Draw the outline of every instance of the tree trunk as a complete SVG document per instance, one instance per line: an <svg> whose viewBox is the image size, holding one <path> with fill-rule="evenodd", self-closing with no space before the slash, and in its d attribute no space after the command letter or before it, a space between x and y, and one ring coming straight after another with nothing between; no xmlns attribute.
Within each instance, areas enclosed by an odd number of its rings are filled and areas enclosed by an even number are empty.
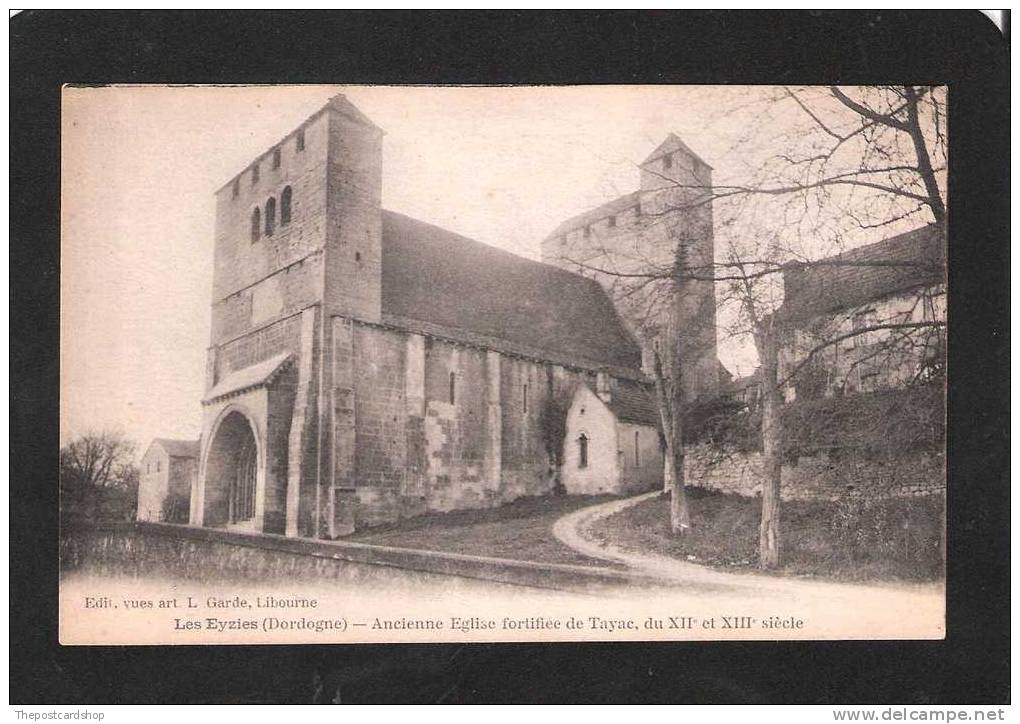
<svg viewBox="0 0 1020 724"><path fill-rule="evenodd" d="M684 453L682 443L676 445L676 441L683 439L679 435L679 431L675 429L673 438L674 444L670 446L672 473L670 507L670 521L671 531L674 536L683 536L691 527L689 508L685 490L684 465ZM675 422L680 416L674 414L674 426L678 427Z"/></svg>
<svg viewBox="0 0 1020 724"><path fill-rule="evenodd" d="M672 361L671 370L673 374L667 378L664 372L661 358L657 350L654 357L655 365L655 383L665 444L664 457L664 484L671 496L670 509L670 523L671 531L674 536L683 536L691 527L687 498L685 492L683 439L682 432L682 414L683 394L679 355Z"/></svg>
<svg viewBox="0 0 1020 724"><path fill-rule="evenodd" d="M663 453L663 471L664 477L662 494L671 494L674 480L673 469L674 464L671 445L665 443Z"/></svg>
<svg viewBox="0 0 1020 724"><path fill-rule="evenodd" d="M759 536L759 566L764 569L777 568L781 563L780 505L782 449L781 404L778 386L778 353L775 329L771 327L760 335L760 345L762 380L762 446L763 452L762 479L762 506Z"/></svg>

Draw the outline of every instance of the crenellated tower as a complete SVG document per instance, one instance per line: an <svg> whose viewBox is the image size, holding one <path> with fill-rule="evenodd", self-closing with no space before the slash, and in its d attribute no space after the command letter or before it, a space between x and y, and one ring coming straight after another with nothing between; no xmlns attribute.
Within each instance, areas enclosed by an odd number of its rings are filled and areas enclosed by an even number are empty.
<svg viewBox="0 0 1020 724"><path fill-rule="evenodd" d="M541 244L543 261L596 278L611 295L623 319L642 346L645 372L651 373L654 346L672 343L679 334L688 399L714 396L718 390L720 367L717 356L715 291L713 282L714 242L712 210L712 169L675 134L670 134L640 165L639 189L561 223Z"/></svg>

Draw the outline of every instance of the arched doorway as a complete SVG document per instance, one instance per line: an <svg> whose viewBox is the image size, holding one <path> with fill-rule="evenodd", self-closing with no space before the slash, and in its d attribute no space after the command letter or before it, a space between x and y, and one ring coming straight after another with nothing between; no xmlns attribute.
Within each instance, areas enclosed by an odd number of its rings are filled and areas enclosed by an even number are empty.
<svg viewBox="0 0 1020 724"><path fill-rule="evenodd" d="M254 439L249 431L247 437L242 446L238 457L237 474L232 482L228 519L230 523L243 523L254 519L257 466L257 451Z"/></svg>
<svg viewBox="0 0 1020 724"><path fill-rule="evenodd" d="M259 451L253 427L246 416L236 409L224 416L216 428L208 450L205 467L204 526L223 526L234 525L251 528L255 524L259 473Z"/></svg>

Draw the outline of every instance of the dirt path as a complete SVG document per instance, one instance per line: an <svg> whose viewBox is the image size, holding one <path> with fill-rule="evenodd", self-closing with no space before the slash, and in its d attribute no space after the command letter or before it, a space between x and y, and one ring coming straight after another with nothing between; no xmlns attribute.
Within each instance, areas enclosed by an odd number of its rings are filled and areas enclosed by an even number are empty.
<svg viewBox="0 0 1020 724"><path fill-rule="evenodd" d="M942 584L857 584L801 579L751 572L725 572L666 556L622 548L611 541L598 540L591 530L593 524L606 517L661 494L653 492L587 507L562 516L553 524L553 534L561 542L586 556L622 564L631 569L660 579L663 583L680 586L693 593L725 592L739 596L748 595L773 598L846 600L848 596L864 595L879 600L904 596L943 597Z"/></svg>

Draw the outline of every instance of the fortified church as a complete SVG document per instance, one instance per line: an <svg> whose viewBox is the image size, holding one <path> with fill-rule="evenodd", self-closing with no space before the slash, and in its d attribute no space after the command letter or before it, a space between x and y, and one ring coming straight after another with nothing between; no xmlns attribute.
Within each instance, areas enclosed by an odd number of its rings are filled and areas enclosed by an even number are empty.
<svg viewBox="0 0 1020 724"><path fill-rule="evenodd" d="M619 239L619 248L664 242L644 219L670 217L671 180L687 172L709 179L709 168L673 135L646 162L639 191L567 223L543 244L545 263L529 260L381 208L382 131L344 97L338 95L217 191L211 329L197 470L190 494L190 524L332 539L362 528L428 512L499 505L522 496L649 490L661 485L663 467L654 391L647 373L648 345L661 343L662 330L615 301L613 284L572 264L560 251L601 239ZM712 394L718 382L714 343L715 301L709 286L672 310L707 319L712 337L693 362L693 394ZM712 255L710 233L695 252Z"/></svg>

